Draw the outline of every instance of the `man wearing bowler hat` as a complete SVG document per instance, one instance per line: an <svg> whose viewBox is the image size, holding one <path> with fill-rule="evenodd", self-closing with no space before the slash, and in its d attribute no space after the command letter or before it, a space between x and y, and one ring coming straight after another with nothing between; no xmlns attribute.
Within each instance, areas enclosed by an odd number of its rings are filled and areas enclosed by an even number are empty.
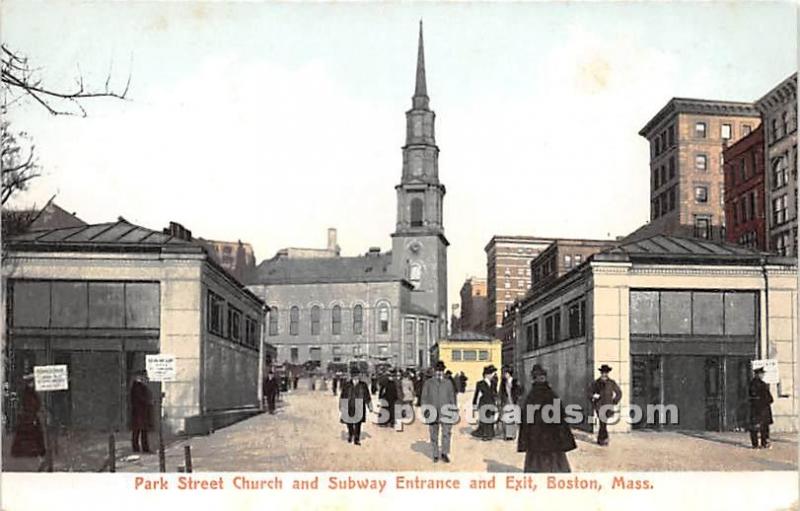
<svg viewBox="0 0 800 511"><path fill-rule="evenodd" d="M749 385L748 392L750 404L750 435L752 448L759 448L759 433L760 435L760 447L769 449L771 445L769 441L769 426L773 421L771 410L771 404L773 400L768 384L763 381L765 370L763 367L759 367L754 370L754 377Z"/></svg>
<svg viewBox="0 0 800 511"><path fill-rule="evenodd" d="M609 442L607 424L613 415L612 406L618 404L622 396L622 392L616 382L609 378L609 374L613 369L606 364L602 364L599 369L600 373L600 377L591 383L589 391L589 397L592 403L594 410L598 417L599 429L597 443L602 446L607 446Z"/></svg>
<svg viewBox="0 0 800 511"><path fill-rule="evenodd" d="M440 457L446 463L450 462L449 456L451 435L451 430L453 422L444 417L443 411L445 407L455 407L457 412L457 403L455 390L452 382L444 376L445 366L444 361L437 361L435 365L435 372L433 377L426 380L422 386L421 397L422 406L432 408L435 415L428 424L432 446L432 458L434 463L438 461ZM441 428L441 445L439 441L439 432Z"/></svg>

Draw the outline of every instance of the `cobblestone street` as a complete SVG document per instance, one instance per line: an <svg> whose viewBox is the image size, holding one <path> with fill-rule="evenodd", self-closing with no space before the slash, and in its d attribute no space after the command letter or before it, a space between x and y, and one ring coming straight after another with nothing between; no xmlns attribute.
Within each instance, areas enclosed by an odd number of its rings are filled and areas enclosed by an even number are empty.
<svg viewBox="0 0 800 511"><path fill-rule="evenodd" d="M453 428L451 464L431 462L427 427L420 422L409 425L401 432L379 427L369 421L364 425L361 447L347 443L346 428L338 421L338 399L329 391L298 390L284 395L276 415L262 414L220 430L206 437L197 437L171 444L167 450L167 472L176 472L183 463L184 444L191 444L194 472L221 471L455 471L497 472L521 471L524 455L516 452L516 442L499 439L489 442L479 441L468 434L474 427L465 422ZM772 450L751 450L747 433L667 432L640 432L612 435L610 448L597 446L588 434L575 430L578 448L567 455L574 472L613 471L747 471L796 469L797 445L795 434L774 434ZM134 461L123 461L130 448L126 442L116 469L131 472L158 472L158 455L148 455ZM459 396L462 410L472 396L468 394ZM154 434L150 444L158 444Z"/></svg>

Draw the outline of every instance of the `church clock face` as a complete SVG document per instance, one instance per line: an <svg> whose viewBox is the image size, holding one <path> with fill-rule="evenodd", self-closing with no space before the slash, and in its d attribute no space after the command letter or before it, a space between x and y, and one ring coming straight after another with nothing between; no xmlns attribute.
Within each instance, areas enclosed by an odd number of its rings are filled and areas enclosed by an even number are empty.
<svg viewBox="0 0 800 511"><path fill-rule="evenodd" d="M415 254L419 252L421 250L422 246L420 242L416 240L415 240L410 243L408 248L411 252Z"/></svg>

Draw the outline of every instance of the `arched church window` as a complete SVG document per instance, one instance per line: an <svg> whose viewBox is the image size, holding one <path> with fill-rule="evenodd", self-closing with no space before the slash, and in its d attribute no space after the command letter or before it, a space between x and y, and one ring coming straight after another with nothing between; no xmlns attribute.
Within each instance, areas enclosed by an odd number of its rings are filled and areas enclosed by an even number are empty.
<svg viewBox="0 0 800 511"><path fill-rule="evenodd" d="M414 287L414 288L418 288L420 284L422 276L422 268L420 264L412 263L409 268L409 280Z"/></svg>
<svg viewBox="0 0 800 511"><path fill-rule="evenodd" d="M412 198L410 205L410 223L412 227L419 227L423 226L423 214L424 204L422 199L418 198Z"/></svg>
<svg viewBox="0 0 800 511"><path fill-rule="evenodd" d="M275 336L279 334L279 325L278 321L279 315L279 310L277 306L271 306L269 313L269 336Z"/></svg>
<svg viewBox="0 0 800 511"><path fill-rule="evenodd" d="M356 305L353 309L353 333L360 336L363 332L363 307L360 305Z"/></svg>
<svg viewBox="0 0 800 511"><path fill-rule="evenodd" d="M389 308L385 305L380 305L378 312L378 331L383 334L389 332Z"/></svg>
<svg viewBox="0 0 800 511"><path fill-rule="evenodd" d="M311 310L311 335L319 335L320 331L320 306L313 306Z"/></svg>
<svg viewBox="0 0 800 511"><path fill-rule="evenodd" d="M332 324L331 322L332 330L332 334L337 335L341 334L341 308L339 305L335 305L332 310Z"/></svg>
<svg viewBox="0 0 800 511"><path fill-rule="evenodd" d="M290 335L296 336L299 332L299 309L296 305L290 308L290 326L289 324Z"/></svg>

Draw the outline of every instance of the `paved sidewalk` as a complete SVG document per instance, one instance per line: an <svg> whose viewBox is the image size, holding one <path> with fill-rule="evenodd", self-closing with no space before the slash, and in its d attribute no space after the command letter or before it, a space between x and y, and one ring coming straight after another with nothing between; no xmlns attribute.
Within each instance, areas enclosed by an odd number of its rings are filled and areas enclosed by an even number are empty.
<svg viewBox="0 0 800 511"><path fill-rule="evenodd" d="M338 399L330 392L299 390L286 395L276 415L262 414L203 437L196 437L173 444L167 449L167 472L176 472L183 463L184 444L191 444L194 472L221 471L447 471L508 472L521 471L524 455L516 452L516 442L497 439L486 443L469 435L474 426L462 423L453 428L452 464L431 462L427 427L419 422L409 425L402 433L366 422L361 447L346 443L346 427L338 421ZM794 434L776 434L771 450L751 450L747 433L667 432L638 432L612 435L610 447L596 446L588 433L575 430L579 448L567 454L574 472L632 471L731 471L796 470L797 442ZM158 456L150 455L133 462L117 461L117 471L158 472ZM470 396L460 395L461 403L468 404Z"/></svg>

